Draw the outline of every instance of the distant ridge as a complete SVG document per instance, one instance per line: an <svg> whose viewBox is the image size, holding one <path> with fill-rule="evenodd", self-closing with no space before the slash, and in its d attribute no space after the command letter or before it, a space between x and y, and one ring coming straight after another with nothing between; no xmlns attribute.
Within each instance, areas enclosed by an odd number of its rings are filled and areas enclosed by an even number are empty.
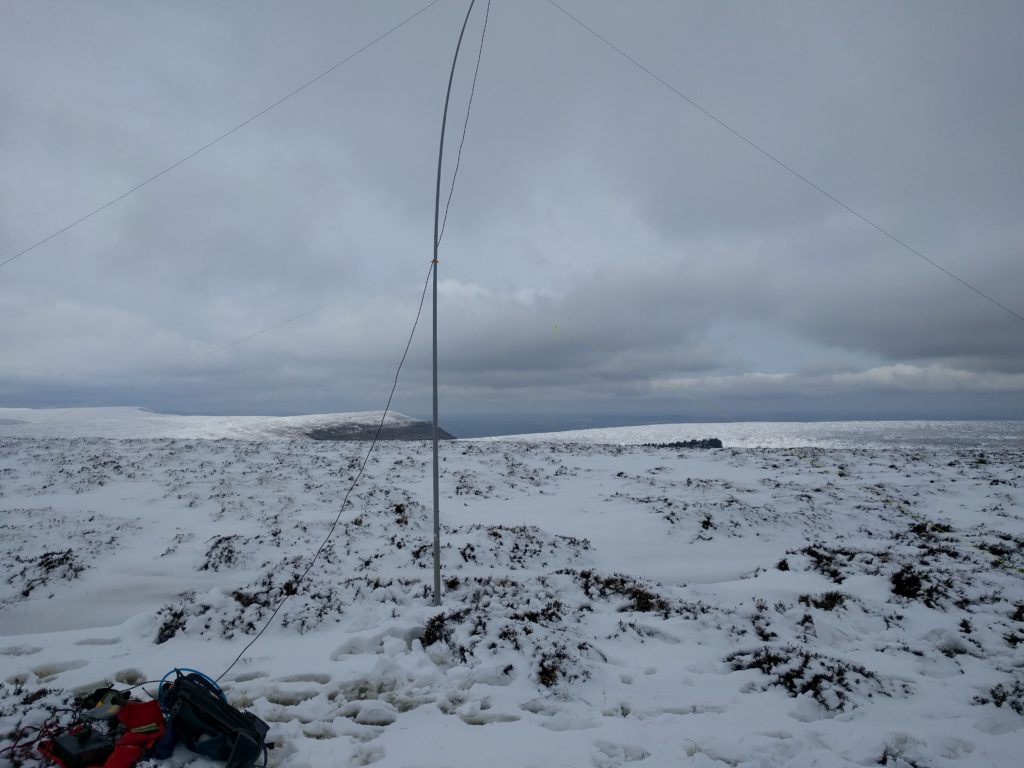
<svg viewBox="0 0 1024 768"><path fill-rule="evenodd" d="M304 434L311 439L325 441L347 441L372 440L376 432L376 426L363 424L342 423L338 425L324 425L307 430ZM386 425L381 429L379 439L384 440L402 440L411 441L432 439L432 421L415 421L407 424L397 425ZM446 431L439 428L438 433L439 439L450 440L456 438Z"/></svg>
<svg viewBox="0 0 1024 768"><path fill-rule="evenodd" d="M213 439L258 440L304 439L325 440L365 440L373 437L383 417L382 411L318 414L295 416L202 416L163 414L137 407L99 407L94 408L36 409L0 408L0 437L52 438L159 439ZM432 424L390 411L384 419L381 440L422 440L431 438ZM441 430L440 437L452 439L450 434Z"/></svg>
<svg viewBox="0 0 1024 768"><path fill-rule="evenodd" d="M698 439L656 443L644 443L643 447L678 449L692 448L701 449L719 449L723 447L722 441L717 438L708 438L704 439Z"/></svg>

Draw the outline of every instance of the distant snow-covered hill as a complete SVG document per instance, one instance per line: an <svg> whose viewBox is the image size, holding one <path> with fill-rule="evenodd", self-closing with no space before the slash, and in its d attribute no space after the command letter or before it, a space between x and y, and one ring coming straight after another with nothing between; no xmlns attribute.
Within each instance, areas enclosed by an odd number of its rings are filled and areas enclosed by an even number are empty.
<svg viewBox="0 0 1024 768"><path fill-rule="evenodd" d="M92 408L40 409L22 409L0 408L0 437L144 439L148 438L260 440L311 437L315 439L360 439L371 437L381 419L382 411L286 416L186 416L156 413L143 408L127 407L97 407ZM390 411L385 421L383 436L392 439L424 439L429 436L429 423Z"/></svg>

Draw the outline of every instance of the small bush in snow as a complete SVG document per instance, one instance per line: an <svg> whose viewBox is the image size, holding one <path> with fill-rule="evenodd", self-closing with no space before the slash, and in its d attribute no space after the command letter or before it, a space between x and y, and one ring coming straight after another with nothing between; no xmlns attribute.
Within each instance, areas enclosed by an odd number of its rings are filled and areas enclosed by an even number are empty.
<svg viewBox="0 0 1024 768"><path fill-rule="evenodd" d="M844 606L849 596L841 592L832 590L824 593L818 596L812 596L808 594L800 595L799 602L804 605L810 607L812 606L820 610L831 611Z"/></svg>
<svg viewBox="0 0 1024 768"><path fill-rule="evenodd" d="M15 562L24 566L7 578L7 583L13 585L21 583L21 597L29 597L34 590L53 581L76 579L87 567L71 549L59 551L47 551L33 558L14 557Z"/></svg>
<svg viewBox="0 0 1024 768"><path fill-rule="evenodd" d="M772 678L767 685L781 687L793 698L808 693L825 709L832 712L845 711L854 707L853 694L862 694L869 698L875 693L883 693L884 689L874 673L861 666L789 645L781 647L775 646L765 646L756 650L735 652L725 659L735 671L755 669Z"/></svg>
<svg viewBox="0 0 1024 768"><path fill-rule="evenodd" d="M992 703L999 708L1006 704L1019 715L1024 716L1024 680L1018 679L1007 685L1001 683L988 690L988 696L975 696L974 701L978 704L985 704Z"/></svg>

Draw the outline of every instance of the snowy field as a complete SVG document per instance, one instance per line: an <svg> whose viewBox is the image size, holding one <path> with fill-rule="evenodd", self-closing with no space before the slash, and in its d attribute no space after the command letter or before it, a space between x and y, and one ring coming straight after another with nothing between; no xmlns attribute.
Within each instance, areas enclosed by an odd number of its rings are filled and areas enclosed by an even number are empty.
<svg viewBox="0 0 1024 768"><path fill-rule="evenodd" d="M692 451L553 439L458 441L442 445L443 607L431 607L430 450L424 443L384 443L375 452L334 537L304 584L294 583L334 518L367 444L287 440L13 437L9 423L0 434L0 750L22 724L40 723L72 694L114 682L130 685L157 679L174 666L197 668L215 677L228 666L284 594L292 594L274 625L222 680L231 701L271 723L270 766L479 767L640 767L1021 766L1024 737L1024 446L1018 439L996 447L750 448ZM164 766L209 765L181 748Z"/></svg>

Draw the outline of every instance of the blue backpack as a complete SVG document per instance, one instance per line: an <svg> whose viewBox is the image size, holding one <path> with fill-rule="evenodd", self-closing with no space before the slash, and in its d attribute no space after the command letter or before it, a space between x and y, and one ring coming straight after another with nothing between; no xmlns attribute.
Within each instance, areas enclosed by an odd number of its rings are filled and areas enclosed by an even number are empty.
<svg viewBox="0 0 1024 768"><path fill-rule="evenodd" d="M167 713L167 719L175 739L180 740L190 750L211 759L226 762L226 768L251 768L262 755L264 768L267 763L267 746L265 740L269 725L253 714L239 710L229 704L218 685L198 671L176 669L174 681L161 681L158 696L161 705Z"/></svg>

